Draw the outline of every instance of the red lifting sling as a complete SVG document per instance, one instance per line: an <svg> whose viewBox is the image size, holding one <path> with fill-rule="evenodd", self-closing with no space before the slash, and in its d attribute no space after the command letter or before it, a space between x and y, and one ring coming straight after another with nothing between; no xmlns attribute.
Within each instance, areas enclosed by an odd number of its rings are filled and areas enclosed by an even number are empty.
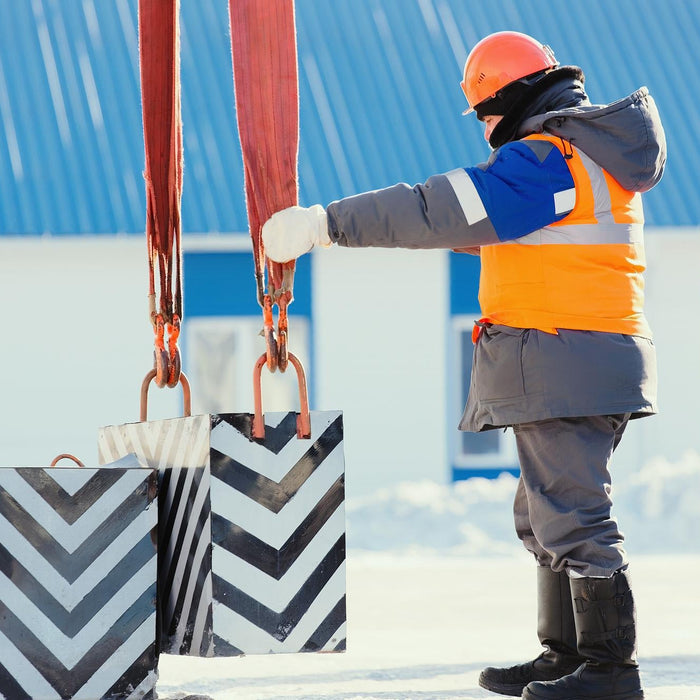
<svg viewBox="0 0 700 700"><path fill-rule="evenodd" d="M183 315L181 274L182 270L180 214L182 183L182 128L180 102L179 29L179 0L139 0L139 32L142 103L145 154L145 170L147 210L146 232L149 270L149 311L155 334L154 373L157 386L175 386L181 379L180 353L177 344ZM169 336L167 350L164 337L166 329ZM155 284L156 271L159 283L158 291Z"/></svg>
<svg viewBox="0 0 700 700"><path fill-rule="evenodd" d="M303 366L288 350L287 308L293 297L294 261L282 264L267 260L267 291L265 287L265 259L260 227L275 212L298 203L297 160L299 133L297 59L293 0L229 0L237 118L243 156L248 217L253 246L258 299L262 307L266 345L265 362L270 370L285 370L290 360L298 374L301 406L299 435L308 435L308 401ZM158 386L182 384L188 402L189 385L181 369L180 351L177 344L183 315L180 209L182 185L182 130L180 96L179 35L179 0L139 0L139 26L142 102L146 162L147 222L146 231L150 280L149 293L150 314L155 334L154 368L142 383L142 416L147 385L154 377ZM260 438L264 431L260 395L259 361L254 370L256 413L253 432ZM277 337L274 332L272 308L275 303L279 309ZM169 335L166 348L165 331Z"/></svg>
<svg viewBox="0 0 700 700"><path fill-rule="evenodd" d="M229 0L236 108L243 158L248 218L253 245L258 298L263 310L266 353L257 362L254 369L255 418L253 422L253 437L264 438L260 378L261 365L266 363L270 371L285 371L290 360L296 370L299 384L300 410L297 419L298 437L310 437L308 400L305 376L301 363L288 349L287 307L293 298L294 261L281 264L266 259L261 238L261 226L274 212L298 204L297 160L299 132L298 86L294 4L293 0ZM274 333L272 310L274 303L279 308L277 338ZM265 263L267 263L267 292L265 288Z"/></svg>
<svg viewBox="0 0 700 700"><path fill-rule="evenodd" d="M248 217L253 246L258 299L263 309L264 327L267 349L267 366L272 372L278 367L283 372L287 366L287 307L293 298L294 261L281 264L267 260L268 288L265 292L265 258L261 235L261 226L273 213L298 203L297 160L299 133L297 65L294 8L294 0L230 0L229 4L237 117L244 167ZM278 304L279 311L277 339L274 334L272 312L273 304Z"/></svg>

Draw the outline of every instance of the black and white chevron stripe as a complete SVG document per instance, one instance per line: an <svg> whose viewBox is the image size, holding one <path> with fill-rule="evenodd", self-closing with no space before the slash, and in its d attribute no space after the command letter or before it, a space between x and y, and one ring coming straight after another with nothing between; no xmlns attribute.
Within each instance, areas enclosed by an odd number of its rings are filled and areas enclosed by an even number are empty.
<svg viewBox="0 0 700 700"><path fill-rule="evenodd" d="M0 696L14 700L96 699L154 698L157 673L156 622L157 528L157 473L151 469L114 467L101 469L0 467Z"/></svg>
<svg viewBox="0 0 700 700"><path fill-rule="evenodd" d="M296 414L266 414L266 436L263 443L249 440L248 415L221 415L213 428L211 442L213 574L213 614L215 654L219 655L332 650L344 650L346 637L344 471L342 415L338 412L311 412L311 440L301 440L296 437Z"/></svg>
<svg viewBox="0 0 700 700"><path fill-rule="evenodd" d="M170 554L162 558L159 570L162 616L174 623L163 635L170 641L160 649L172 653L222 656L257 653L338 650L345 649L345 539L343 430L341 412L311 412L311 440L297 439L295 413L266 413L266 440L252 440L250 414L224 414L103 428L99 436L100 460L111 460L133 451L161 471L159 545ZM207 418L207 448L203 457L201 437L206 431L197 421ZM181 443L187 440L191 441L191 452Z"/></svg>
<svg viewBox="0 0 700 700"><path fill-rule="evenodd" d="M209 455L210 415L137 423L101 428L98 435L98 454L101 464L133 452L148 464L159 469L158 592L160 616L160 651L173 654L203 656L213 656L211 621L211 549Z"/></svg>

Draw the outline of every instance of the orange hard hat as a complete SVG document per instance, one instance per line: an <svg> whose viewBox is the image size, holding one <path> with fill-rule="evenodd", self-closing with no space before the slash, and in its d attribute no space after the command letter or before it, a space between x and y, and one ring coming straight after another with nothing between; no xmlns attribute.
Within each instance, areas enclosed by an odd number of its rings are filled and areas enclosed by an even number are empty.
<svg viewBox="0 0 700 700"><path fill-rule="evenodd" d="M556 67L558 63L550 47L523 33L511 31L502 31L491 34L479 41L470 52L465 63L463 80L461 85L470 107L463 114L471 113L478 104L495 96L498 91L513 82L547 69Z"/></svg>

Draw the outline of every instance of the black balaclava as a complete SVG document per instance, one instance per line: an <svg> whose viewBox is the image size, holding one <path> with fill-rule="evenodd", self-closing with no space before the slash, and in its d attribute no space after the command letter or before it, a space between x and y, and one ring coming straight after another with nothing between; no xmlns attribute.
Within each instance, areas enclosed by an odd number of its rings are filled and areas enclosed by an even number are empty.
<svg viewBox="0 0 700 700"><path fill-rule="evenodd" d="M479 119L489 115L502 115L503 117L493 130L489 139L490 146L495 149L516 138L519 126L527 118L550 111L575 106L588 100L583 86L585 78L582 70L575 66L564 66L553 70L538 73L510 84L501 90L492 98L481 103L474 108Z"/></svg>
<svg viewBox="0 0 700 700"><path fill-rule="evenodd" d="M509 112L514 105L530 92L535 83L544 77L547 71L541 71L512 82L504 87L496 93L494 97L487 99L475 106L474 110L478 119L482 121L485 116L494 115L499 115L503 116Z"/></svg>

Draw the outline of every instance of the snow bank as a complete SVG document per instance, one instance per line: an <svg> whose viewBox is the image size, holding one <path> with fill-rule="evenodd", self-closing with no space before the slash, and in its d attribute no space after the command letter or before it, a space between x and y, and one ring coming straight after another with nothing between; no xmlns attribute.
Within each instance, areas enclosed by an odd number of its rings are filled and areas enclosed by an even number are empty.
<svg viewBox="0 0 700 700"><path fill-rule="evenodd" d="M695 452L687 452L679 461L672 463L662 456L651 460L638 472L616 486L613 496L617 504L616 514L627 537L630 551L649 553L700 553L700 456Z"/></svg>
<svg viewBox="0 0 700 700"><path fill-rule="evenodd" d="M348 549L372 551L392 551L404 553L437 552L444 555L491 556L509 554L520 550L521 544L516 540L512 522L512 504L518 479L509 474L502 474L496 479L476 478L450 485L426 481L402 483L367 496L350 499L347 504ZM651 460L637 473L623 476L613 484L614 512L626 537L629 551L636 553L700 553L700 455L691 451L675 464L662 457Z"/></svg>

